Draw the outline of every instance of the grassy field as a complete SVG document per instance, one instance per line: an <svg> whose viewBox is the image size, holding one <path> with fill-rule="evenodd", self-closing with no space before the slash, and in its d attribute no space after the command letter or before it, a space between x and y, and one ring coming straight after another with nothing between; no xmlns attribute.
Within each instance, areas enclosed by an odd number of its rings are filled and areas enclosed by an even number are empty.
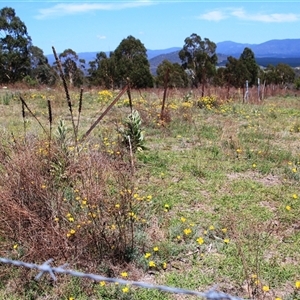
<svg viewBox="0 0 300 300"><path fill-rule="evenodd" d="M7 90L0 93L0 173L1 224L0 229L0 256L32 262L42 263L53 256L55 266L68 262L70 268L102 275L202 291L215 287L219 290L239 297L255 299L300 299L300 98L294 96L270 97L259 103L243 103L238 99L223 101L216 96L200 97L195 90L191 95L186 91L170 91L166 103L166 110L163 121L160 117L163 90L131 91L133 108L138 111L142 121L140 125L127 118L130 113L128 96L126 92L86 138L81 138L119 92L89 90L83 93L81 103L79 91L71 91L72 119L64 92L51 90L22 91L18 92ZM33 271L0 265L0 299L194 299L191 297L79 279L59 275L55 284L46 276L37 282L32 279L37 273ZM28 107L22 110L20 95ZM51 115L49 119L48 99L51 103Z"/></svg>

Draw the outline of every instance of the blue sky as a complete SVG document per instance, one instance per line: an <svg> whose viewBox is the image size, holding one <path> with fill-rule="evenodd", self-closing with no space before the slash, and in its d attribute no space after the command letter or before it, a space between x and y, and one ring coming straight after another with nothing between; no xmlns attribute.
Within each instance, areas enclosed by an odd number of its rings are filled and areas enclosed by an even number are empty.
<svg viewBox="0 0 300 300"><path fill-rule="evenodd" d="M185 38L195 33L216 43L229 40L236 42L257 44L273 39L300 38L300 2L288 0L284 2L238 1L163 1L155 0L115 1L70 1L0 1L2 7L11 7L15 9L16 14L25 24L34 44L43 50L45 54L51 54L53 45L58 53L70 48L78 53L85 52L113 51L123 39L130 35L141 40L145 47L152 50L183 46Z"/></svg>

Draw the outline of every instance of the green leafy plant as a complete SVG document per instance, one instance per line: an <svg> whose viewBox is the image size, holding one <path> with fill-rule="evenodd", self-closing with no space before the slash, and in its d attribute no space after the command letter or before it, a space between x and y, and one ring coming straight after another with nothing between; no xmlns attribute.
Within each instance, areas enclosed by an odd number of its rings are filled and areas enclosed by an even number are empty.
<svg viewBox="0 0 300 300"><path fill-rule="evenodd" d="M119 129L120 132L122 136L122 143L128 148L132 148L130 149L134 152L144 150L146 149L145 144L144 134L142 130L142 125L141 127L142 121L139 113L137 110L133 110L129 115L125 121L124 128Z"/></svg>

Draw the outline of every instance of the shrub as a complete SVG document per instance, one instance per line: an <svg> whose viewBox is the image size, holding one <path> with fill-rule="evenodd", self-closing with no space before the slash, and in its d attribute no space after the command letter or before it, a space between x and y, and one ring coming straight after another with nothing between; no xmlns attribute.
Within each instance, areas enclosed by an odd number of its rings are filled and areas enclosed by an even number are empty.
<svg viewBox="0 0 300 300"><path fill-rule="evenodd" d="M145 140L144 141L144 136L141 125L142 121L138 111L137 110L133 110L131 114L130 113L124 123L124 127L119 130L122 136L122 142L125 146L129 148L131 147L133 152L135 152L138 150L142 150L146 149L144 144Z"/></svg>
<svg viewBox="0 0 300 300"><path fill-rule="evenodd" d="M204 96L199 98L198 101L198 105L200 108L204 108L210 110L210 109L218 107L219 105L218 101L216 96L212 95L210 96Z"/></svg>

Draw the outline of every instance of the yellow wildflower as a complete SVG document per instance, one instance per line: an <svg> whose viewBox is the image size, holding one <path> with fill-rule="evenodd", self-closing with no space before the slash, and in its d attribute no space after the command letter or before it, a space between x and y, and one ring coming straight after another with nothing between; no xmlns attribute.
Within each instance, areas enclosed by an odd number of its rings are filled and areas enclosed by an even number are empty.
<svg viewBox="0 0 300 300"><path fill-rule="evenodd" d="M153 251L157 252L159 249L157 246L153 248Z"/></svg>
<svg viewBox="0 0 300 300"><path fill-rule="evenodd" d="M120 275L125 278L128 277L128 273L126 272L121 272Z"/></svg>
<svg viewBox="0 0 300 300"><path fill-rule="evenodd" d="M154 261L149 261L149 267L155 267L156 265Z"/></svg>
<svg viewBox="0 0 300 300"><path fill-rule="evenodd" d="M123 288L122 289L123 294L124 293L128 293L129 292L129 288L127 286Z"/></svg>
<svg viewBox="0 0 300 300"><path fill-rule="evenodd" d="M262 289L264 292L268 292L270 290L269 286L264 285L262 288Z"/></svg>
<svg viewBox="0 0 300 300"><path fill-rule="evenodd" d="M202 245L204 243L204 239L201 237L200 237L196 240L199 245Z"/></svg>
<svg viewBox="0 0 300 300"><path fill-rule="evenodd" d="M134 212L130 212L128 213L131 218L136 219L136 214Z"/></svg>
<svg viewBox="0 0 300 300"><path fill-rule="evenodd" d="M296 281L295 283L295 287L296 289L300 289L300 281Z"/></svg>
<svg viewBox="0 0 300 300"><path fill-rule="evenodd" d="M192 232L193 231L189 228L185 228L187 229L184 229L184 234L187 235L191 234Z"/></svg>
<svg viewBox="0 0 300 300"><path fill-rule="evenodd" d="M105 281L100 281L99 283L101 287L102 285L102 287L106 285L106 282Z"/></svg>
<svg viewBox="0 0 300 300"><path fill-rule="evenodd" d="M144 257L147 259L148 258L151 256L151 253L145 253Z"/></svg>

